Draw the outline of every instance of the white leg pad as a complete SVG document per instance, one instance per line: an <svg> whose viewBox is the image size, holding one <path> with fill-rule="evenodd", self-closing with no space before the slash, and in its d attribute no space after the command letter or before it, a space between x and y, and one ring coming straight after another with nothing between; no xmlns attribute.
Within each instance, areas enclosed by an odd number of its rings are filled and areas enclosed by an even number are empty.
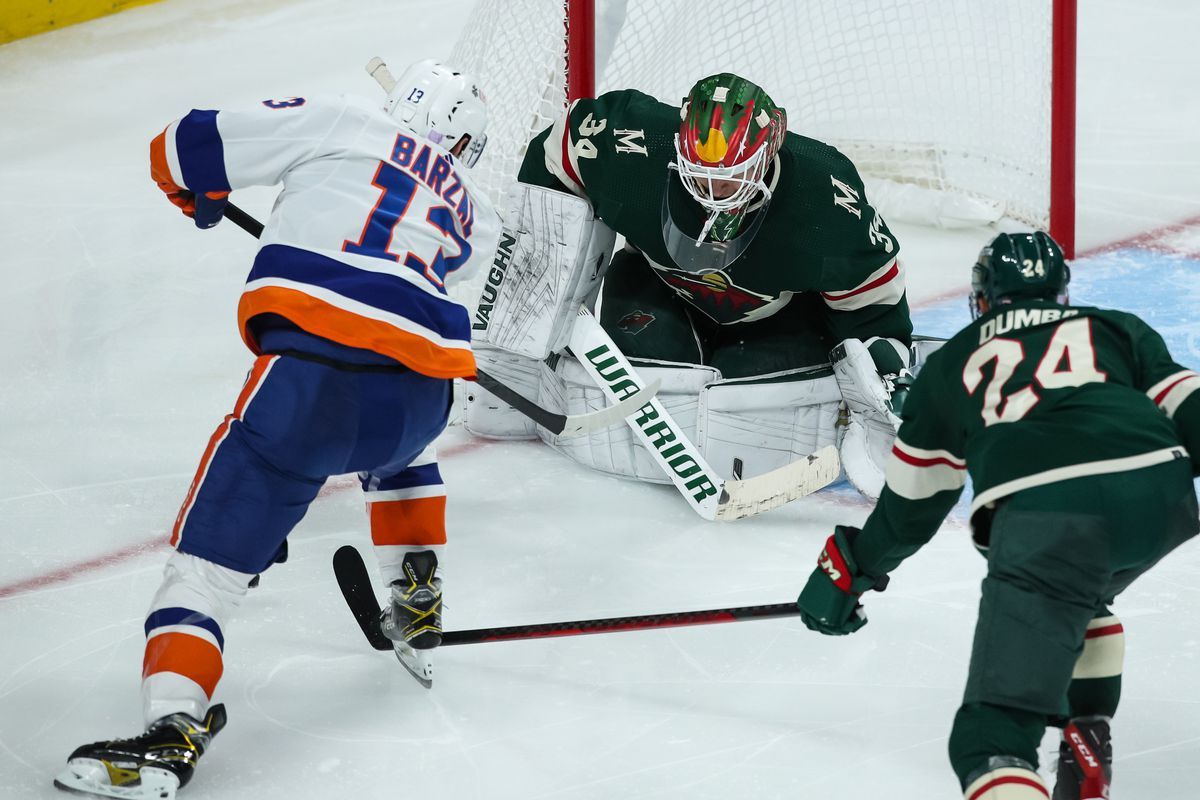
<svg viewBox="0 0 1200 800"><path fill-rule="evenodd" d="M789 373L774 376L779 382L751 382L741 379L710 384L701 392L698 419L698 447L715 470L727 479L732 477L735 459L742 463L741 478L755 477L798 460L825 446L837 444L838 430L837 424L841 399L836 379L831 375L807 379L802 371L795 371L793 380L783 380Z"/></svg>
<svg viewBox="0 0 1200 800"><path fill-rule="evenodd" d="M671 483L669 479L636 440L627 424L593 432L586 436L560 438L540 429L537 434L553 447L579 463L605 473L656 483ZM711 368L662 362L663 366L643 366L638 364L638 375L647 382L659 379L662 383L657 398L691 440L695 442L700 393L705 385L720 379L720 372ZM557 364L552 374L547 375L539 396L548 410L574 415L600 410L609 404L603 391L594 384L583 368L573 359L563 357Z"/></svg>
<svg viewBox="0 0 1200 800"><path fill-rule="evenodd" d="M462 392L462 417L464 426L470 433L484 438L509 440L537 438L537 424L476 382L466 382ZM538 402L538 395L544 364L537 359L489 347L476 345L474 349L478 366L490 375L533 402Z"/></svg>
<svg viewBox="0 0 1200 800"><path fill-rule="evenodd" d="M756 476L788 464L837 441L841 396L835 379L829 375L809 380L799 370L794 381L755 383L743 380L723 381L718 371L708 367L661 362L658 366L638 366L638 374L646 381L658 379L663 383L657 397L710 464L723 478L733 478L734 459L741 461L743 479ZM576 461L598 471L655 483L669 483L669 479L649 456L627 426L615 426L584 437L558 438L543 430L538 433L544 440ZM538 395L547 408L561 413L580 414L601 409L608 401L576 361L564 357Z"/></svg>

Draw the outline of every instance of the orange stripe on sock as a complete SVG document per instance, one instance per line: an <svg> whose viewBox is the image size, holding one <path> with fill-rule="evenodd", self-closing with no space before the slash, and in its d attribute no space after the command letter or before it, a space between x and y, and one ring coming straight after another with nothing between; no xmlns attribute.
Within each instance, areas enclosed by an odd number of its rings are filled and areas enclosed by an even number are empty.
<svg viewBox="0 0 1200 800"><path fill-rule="evenodd" d="M377 502L368 505L373 545L417 545L424 546L446 544L445 517L446 496Z"/></svg>
<svg viewBox="0 0 1200 800"><path fill-rule="evenodd" d="M178 674L197 683L210 699L223 673L223 662L220 650L207 640L184 633L171 632L154 636L147 641L145 650L142 675L143 679L155 674L166 672Z"/></svg>

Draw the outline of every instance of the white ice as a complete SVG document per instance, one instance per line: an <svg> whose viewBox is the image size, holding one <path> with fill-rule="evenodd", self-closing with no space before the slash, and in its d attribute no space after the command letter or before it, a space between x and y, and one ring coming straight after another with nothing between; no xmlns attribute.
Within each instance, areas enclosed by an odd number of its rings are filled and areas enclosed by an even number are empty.
<svg viewBox="0 0 1200 800"><path fill-rule="evenodd" d="M171 0L0 48L0 343L0 798L56 797L49 780L78 743L138 732L143 616L167 553L163 541L210 432L229 409L250 359L235 332L234 308L255 243L230 224L201 233L166 204L148 178L147 143L166 123L193 108L219 108L316 91L377 92L361 65L376 53L396 63L447 53L470 7L467 1ZM958 516L867 605L872 624L851 638L823 638L793 620L443 649L433 691L420 689L389 657L367 649L334 587L328 559L341 543L367 544L366 521L355 482L333 479L291 538L291 561L268 572L227 632L226 675L218 692L231 717L184 796L192 798L684 798L957 797L944 749L965 676L983 562L970 547ZM442 440L445 476L451 488L447 624L459 628L790 601L802 586L833 523L861 523L870 507L842 488L731 526L703 523L667 488L623 482L585 471L541 445L480 443L453 426ZM1194 85L1200 9L1187 0L1087 0L1080 14L1080 231L1084 250L1200 214L1200 109ZM1200 634L1200 550L1189 544L1136 584L1118 604L1129 643L1124 700L1116 725L1118 799L1200 797ZM987 231L949 234L904 228L901 233L917 313L962 302L968 266ZM1178 318L1196 305L1192 291L1147 310ZM270 207L271 191L245 191L238 202L260 216ZM1128 304L1137 307L1138 282L1129 281Z"/></svg>

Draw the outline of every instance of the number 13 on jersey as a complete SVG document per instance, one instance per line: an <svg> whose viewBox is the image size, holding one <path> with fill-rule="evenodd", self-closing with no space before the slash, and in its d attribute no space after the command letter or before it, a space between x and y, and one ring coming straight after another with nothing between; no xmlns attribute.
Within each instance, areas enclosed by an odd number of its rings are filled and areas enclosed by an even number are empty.
<svg viewBox="0 0 1200 800"><path fill-rule="evenodd" d="M411 144L411 138L398 137L396 151L409 156L403 163L412 165L410 169L418 169L424 158L425 170L415 175L388 162L381 162L371 183L381 192L364 225L358 241L343 241L342 251L399 262L421 274L443 293L446 277L464 264L473 253L469 241L472 209L459 182L445 158L430 157L427 145L414 161L411 156L413 147L400 148L400 139ZM415 225L427 225L444 240L428 260L411 251L393 252L392 247L397 228L403 222ZM463 197L457 208L440 204L428 206L423 219L412 219L412 214L420 214L420 203L414 209L414 200L424 185L440 199L446 199L457 191L463 191ZM422 236L405 237L414 244L428 238Z"/></svg>

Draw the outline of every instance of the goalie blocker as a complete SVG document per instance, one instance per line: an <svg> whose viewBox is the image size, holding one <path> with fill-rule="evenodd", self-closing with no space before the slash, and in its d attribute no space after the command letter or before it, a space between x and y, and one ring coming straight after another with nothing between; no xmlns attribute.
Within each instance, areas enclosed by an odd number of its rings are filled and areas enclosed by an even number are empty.
<svg viewBox="0 0 1200 800"><path fill-rule="evenodd" d="M713 367L673 362L639 360L634 363L643 379L662 381L658 399L708 463L724 478L749 478L767 473L831 445L840 446L849 476L863 493L876 496L895 428L886 402L894 386L869 368L868 344L849 339L834 350L833 362L745 378L727 379ZM576 360L559 355L569 341L578 305L595 299L615 238L583 198L541 187L517 183L509 192L507 221L473 321L476 357L481 367L548 410L573 416L605 408L607 397ZM559 437L541 428L484 388L477 387L464 398L464 426L476 436L501 439L541 439L578 462L602 472L657 483L672 482L628 428L616 426L579 437ZM908 352L897 345L900 362L909 363Z"/></svg>

